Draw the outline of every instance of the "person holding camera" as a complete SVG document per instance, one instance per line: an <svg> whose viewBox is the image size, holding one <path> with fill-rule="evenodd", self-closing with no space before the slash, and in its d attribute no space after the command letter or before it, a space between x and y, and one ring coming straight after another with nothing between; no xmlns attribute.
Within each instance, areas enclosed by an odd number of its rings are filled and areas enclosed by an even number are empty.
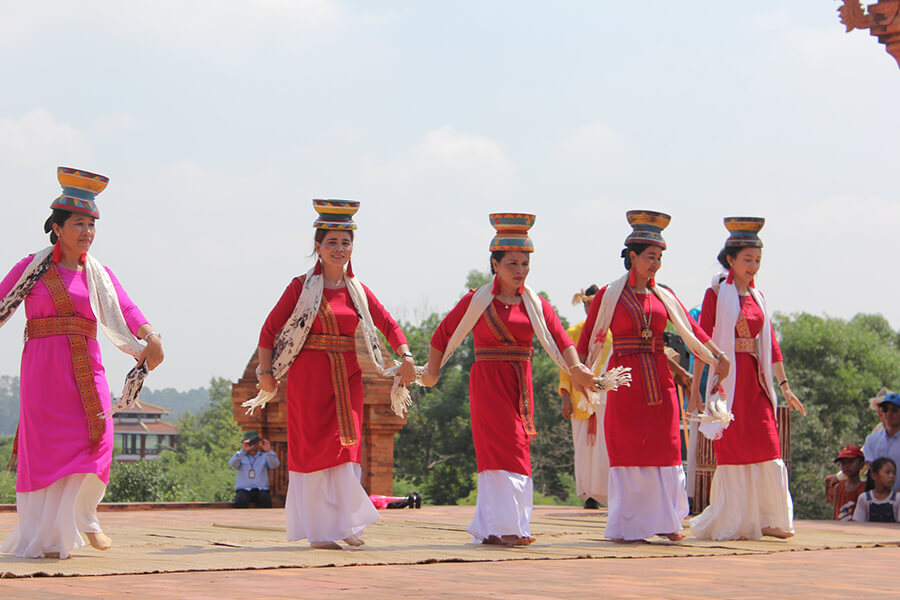
<svg viewBox="0 0 900 600"><path fill-rule="evenodd" d="M243 434L242 448L233 455L229 462L230 466L238 471L235 484L234 508L248 508L251 501L259 508L271 508L272 504L269 492L269 485L268 470L277 468L280 464L278 457L271 447L271 442L266 439L260 439L256 431L250 430Z"/></svg>

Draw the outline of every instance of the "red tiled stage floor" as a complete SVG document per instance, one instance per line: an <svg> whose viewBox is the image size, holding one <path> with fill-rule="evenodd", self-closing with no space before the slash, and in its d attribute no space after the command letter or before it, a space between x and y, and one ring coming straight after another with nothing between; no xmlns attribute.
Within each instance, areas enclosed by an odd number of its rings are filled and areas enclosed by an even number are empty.
<svg viewBox="0 0 900 600"><path fill-rule="evenodd" d="M313 551L304 544L284 542L283 511L186 510L101 513L101 520L117 546L107 554L81 548L71 560L23 560L0 556L0 573L69 573L69 577L24 577L0 580L0 598L166 598L483 598L487 597L520 598L574 597L663 598L895 598L900 596L900 527L826 522L797 522L798 536L788 541L709 543L689 538L680 544L659 543L618 545L602 540L603 513L567 507L536 507L533 521L538 543L525 549L502 549L468 544L464 528L472 514L472 507L427 507L421 510L384 511L384 520L367 531L368 546L364 550ZM16 516L0 513L0 536L10 530ZM77 573L156 571L171 572L96 576Z"/></svg>

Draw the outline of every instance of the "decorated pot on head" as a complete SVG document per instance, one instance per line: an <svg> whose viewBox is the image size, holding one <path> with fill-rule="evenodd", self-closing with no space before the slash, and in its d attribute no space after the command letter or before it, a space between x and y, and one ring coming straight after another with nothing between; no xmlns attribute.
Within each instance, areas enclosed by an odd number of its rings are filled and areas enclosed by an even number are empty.
<svg viewBox="0 0 900 600"><path fill-rule="evenodd" d="M105 189L109 181L108 177L69 167L58 167L57 176L63 190L62 194L51 203L50 208L86 215L96 218L100 216L94 198Z"/></svg>
<svg viewBox="0 0 900 600"><path fill-rule="evenodd" d="M490 252L505 251L534 252L533 243L529 237L528 232L535 222L535 215L523 213L493 213L489 215L490 221L496 232L491 242L490 247Z"/></svg>
<svg viewBox="0 0 900 600"><path fill-rule="evenodd" d="M763 248L763 243L758 234L765 223L765 219L760 217L725 217L724 223L730 234L725 243L725 248L741 248L750 247Z"/></svg>
<svg viewBox="0 0 900 600"><path fill-rule="evenodd" d="M672 217L665 213L647 210L631 210L626 213L627 220L633 230L625 239L625 245L648 244L658 246L665 250L667 246L660 232L667 227Z"/></svg>
<svg viewBox="0 0 900 600"><path fill-rule="evenodd" d="M313 225L317 229L344 230L346 231L358 229L352 218L354 214L358 211L360 204L358 201L343 200L337 199L314 199L313 204L318 216Z"/></svg>

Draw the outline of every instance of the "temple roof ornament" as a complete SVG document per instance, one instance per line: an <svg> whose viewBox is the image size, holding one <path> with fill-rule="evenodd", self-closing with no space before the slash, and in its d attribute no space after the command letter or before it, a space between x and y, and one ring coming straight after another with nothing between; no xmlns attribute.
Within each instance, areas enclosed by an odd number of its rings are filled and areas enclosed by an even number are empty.
<svg viewBox="0 0 900 600"><path fill-rule="evenodd" d="M886 46L886 51L893 56L900 67L900 0L882 0L865 8L859 0L843 0L842 6L838 8L841 22L845 25L847 32L857 29L869 29L871 35L878 37L878 41Z"/></svg>

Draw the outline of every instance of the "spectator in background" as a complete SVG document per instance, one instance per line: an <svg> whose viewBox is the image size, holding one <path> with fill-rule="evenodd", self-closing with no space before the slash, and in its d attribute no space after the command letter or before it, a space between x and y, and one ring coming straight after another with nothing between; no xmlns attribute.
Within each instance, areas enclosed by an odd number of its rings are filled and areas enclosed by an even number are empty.
<svg viewBox="0 0 900 600"><path fill-rule="evenodd" d="M895 464L900 463L900 393L886 393L877 404L877 411L884 428L867 436L863 449L866 462L871 463L881 457L887 457L893 460ZM898 483L896 478L893 483L893 491L898 491Z"/></svg>
<svg viewBox="0 0 900 600"><path fill-rule="evenodd" d="M859 496L853 517L853 521L886 522L900 522L900 501L896 489L896 463L888 457L881 457L871 462L867 484L867 490Z"/></svg>
<svg viewBox="0 0 900 600"><path fill-rule="evenodd" d="M857 498L865 490L859 476L860 471L865 461L863 452L856 446L847 446L842 448L834 462L841 464L841 472L838 476L830 475L825 478L826 494L826 501L834 505L833 520L847 521L851 520L856 506Z"/></svg>
<svg viewBox="0 0 900 600"><path fill-rule="evenodd" d="M271 448L270 440L260 438L256 431L250 430L244 433L241 450L237 451L229 461L230 466L239 472L236 477L234 508L248 508L251 501L259 508L271 508L272 504L269 492L269 484L268 471L279 466L280 462L276 454Z"/></svg>

